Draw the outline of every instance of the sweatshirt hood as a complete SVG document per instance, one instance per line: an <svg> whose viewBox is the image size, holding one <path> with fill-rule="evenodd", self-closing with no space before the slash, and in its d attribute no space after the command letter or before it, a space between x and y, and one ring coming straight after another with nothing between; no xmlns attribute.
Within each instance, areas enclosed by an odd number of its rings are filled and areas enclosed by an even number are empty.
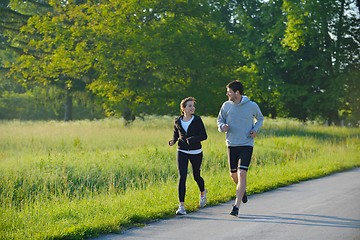
<svg viewBox="0 0 360 240"><path fill-rule="evenodd" d="M242 99L240 103L240 104L244 104L248 102L250 102L250 100L247 96L243 95L242 98Z"/></svg>
<svg viewBox="0 0 360 240"><path fill-rule="evenodd" d="M243 95L240 103L238 103L238 104L231 101L230 102L235 105L242 105L247 103L251 101L250 100L247 96Z"/></svg>

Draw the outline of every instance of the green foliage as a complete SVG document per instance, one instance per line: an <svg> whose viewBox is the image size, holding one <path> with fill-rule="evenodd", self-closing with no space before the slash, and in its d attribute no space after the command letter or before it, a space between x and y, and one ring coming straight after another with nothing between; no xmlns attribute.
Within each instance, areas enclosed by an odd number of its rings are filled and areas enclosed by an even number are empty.
<svg viewBox="0 0 360 240"><path fill-rule="evenodd" d="M304 11L304 1L288 1L284 0L283 3L283 9L286 14L287 18L287 24L285 33L284 37L281 42L283 46L287 47L292 50L295 51L299 50L299 48L305 45L305 33L306 31L304 21L305 16L309 14L308 12Z"/></svg>
<svg viewBox="0 0 360 240"><path fill-rule="evenodd" d="M97 104L104 108L106 116L122 116L130 121L144 114L177 114L179 100L186 96L192 95L205 104L200 109L200 113L212 116L218 113L219 105L226 99L224 86L230 81L238 78L243 81L248 95L259 104L265 115L273 117L294 117L303 121L321 119L339 124L341 120L350 120L356 125L359 99L351 97L359 92L350 87L358 82L359 43L357 39L360 24L354 0L334 1L326 0L319 2L298 0L294 1L273 0L217 1L198 0L192 1L142 1L130 0L125 2L76 0L72 1L26 1L10 0L7 5L1 5L0 9L7 13L0 25L1 32L0 37L6 40L6 52L0 53L5 59L0 64L7 69L11 67L10 79L18 81L32 91L33 86L56 87L61 91L66 91L67 98L62 99L70 112L72 108L71 100L77 94L86 92L98 97ZM12 23L13 31L8 31L6 23ZM16 14L20 14L22 20L17 21ZM0 90L4 84L0 78ZM70 119L71 113L64 112ZM16 49L17 54L9 50Z"/></svg>
<svg viewBox="0 0 360 240"><path fill-rule="evenodd" d="M127 227L142 224L155 219L173 216L177 205L177 168L175 156L176 148L168 146L167 142L171 137L173 117L163 116L147 116L142 120L137 119L130 127L125 127L123 120L109 119L94 121L86 121L60 122L56 121L42 122L4 121L0 123L0 218L8 221L0 221L0 239L51 239L55 238L80 239L90 237L100 233L121 231ZM304 124L294 120L284 119L268 120L257 137L251 168L249 172L248 193L253 194L308 179L351 168L360 165L360 132L358 128L327 127L312 123ZM202 171L209 194L209 205L213 205L233 199L235 192L235 187L229 176L224 139L224 135L218 132L215 118L203 117L209 137L203 144L204 160ZM195 182L189 177L187 184L187 211L196 211L198 207L198 189Z"/></svg>

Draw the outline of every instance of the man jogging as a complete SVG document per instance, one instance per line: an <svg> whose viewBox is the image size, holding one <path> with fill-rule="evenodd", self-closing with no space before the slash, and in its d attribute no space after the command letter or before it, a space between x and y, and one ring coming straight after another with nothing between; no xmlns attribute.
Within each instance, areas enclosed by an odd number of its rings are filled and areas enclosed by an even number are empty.
<svg viewBox="0 0 360 240"><path fill-rule="evenodd" d="M236 185L236 196L235 203L230 214L238 217L240 202L247 202L246 191L246 180L248 168L249 167L253 151L254 143L254 139L256 135L263 123L264 118L258 105L242 93L244 89L242 83L237 80L231 82L226 86L228 101L224 102L220 110L217 120L218 130L221 132L226 132L226 143L228 150L228 159L230 170L230 174Z"/></svg>

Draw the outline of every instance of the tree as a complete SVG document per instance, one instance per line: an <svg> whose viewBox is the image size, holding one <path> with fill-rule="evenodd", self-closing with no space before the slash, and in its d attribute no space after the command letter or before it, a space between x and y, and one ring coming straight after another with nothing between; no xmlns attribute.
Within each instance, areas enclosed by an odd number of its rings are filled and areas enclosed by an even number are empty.
<svg viewBox="0 0 360 240"><path fill-rule="evenodd" d="M231 1L232 5L227 8L231 10L229 31L235 35L238 42L238 50L243 56L235 71L236 77L244 82L245 90L245 94L258 103L261 107L264 114L271 117L284 116L288 113L280 99L281 72L279 66L285 61L284 55L285 49L280 45L280 40L284 35L286 27L284 24L285 20L281 10L281 1Z"/></svg>
<svg viewBox="0 0 360 240"><path fill-rule="evenodd" d="M275 0L266 2L260 1L243 1L235 2L233 9L234 22L233 26L235 34L239 35L239 42L240 48L249 61L238 69L239 76L245 80L249 95L255 98L262 106L266 114L294 117L303 120L321 118L331 121L338 121L339 117L338 111L345 108L344 99L344 89L347 85L345 76L346 68L350 67L358 60L359 52L359 43L355 38L358 27L358 17L349 13L350 7L355 1L279 1Z"/></svg>
<svg viewBox="0 0 360 240"><path fill-rule="evenodd" d="M56 86L60 89L65 92L65 108L64 121L72 120L72 95L74 91L84 91L87 79L86 74L84 77L83 73L89 70L90 66L85 62L76 60L70 52L75 51L83 58L90 57L87 51L87 46L81 43L81 36L88 36L83 32L76 32L73 27L73 22L71 18L76 18L76 16L67 16L69 6L75 6L75 14L78 9L76 3L69 5L56 1L49 1L52 7L50 11L45 14L34 15L28 20L28 24L22 28L22 32L19 36L28 42L27 47L23 48L24 53L19 57L17 61L12 67L13 77L27 86L35 84L36 85L41 84L45 86L51 85Z"/></svg>
<svg viewBox="0 0 360 240"><path fill-rule="evenodd" d="M29 19L28 26L23 29L25 33L32 36L27 53L20 57L18 63L13 67L14 73L21 73L26 81L47 84L63 86L70 92L76 86L85 87L102 99L108 115L117 114L129 115L131 120L134 114L149 113L167 113L183 94L195 94L214 103L204 110L213 114L217 109L212 94L223 88L225 76L229 75L229 65L234 63L237 56L233 54L231 37L226 38L227 33L219 22L212 19L214 10L203 1L194 1L190 4L181 1L177 2L131 1L120 3L112 1L104 1L100 4L90 3L77 4L73 2L59 3L52 2L55 11L44 16L34 16Z"/></svg>
<svg viewBox="0 0 360 240"><path fill-rule="evenodd" d="M247 94L261 105L265 115L295 117L303 120L320 118L336 121L353 113L356 108L351 97L356 94L350 86L355 82L357 74L351 74L350 69L358 70L359 43L356 37L359 30L358 15L352 14L351 6L355 6L355 0L294 1L282 0L263 1L259 0L229 1L197 0L139 1L131 0L124 2L106 0L84 1L50 1L52 10L45 14L39 14L30 18L21 35L12 38L28 43L12 69L13 76L27 85L40 84L47 86L56 86L66 92L69 108L71 97L76 91L87 91L100 98L107 115L122 115L130 121L143 113L174 114L178 112L178 100L188 95L194 95L200 104L205 103L199 110L201 114L216 115L222 101L226 99L224 87L229 81L238 78L244 81Z"/></svg>
<svg viewBox="0 0 360 240"><path fill-rule="evenodd" d="M355 32L359 32L359 17L355 13L353 8L355 1L348 0L330 1L306 2L299 1L295 3L292 0L292 10L285 9L290 19L298 19L297 30L292 30L298 34L293 34L291 38L297 38L299 35L301 40L297 49L295 49L284 41L284 46L288 47L292 50L296 50L293 53L289 52L289 56L293 56L287 64L294 63L292 67L287 68L292 71L286 74L285 88L293 87L297 93L284 95L283 101L287 102L287 109L293 109L291 115L303 120L321 117L331 122L339 122L339 111L346 108L345 94L347 83L346 73L348 68L353 69L355 64L358 63L360 47ZM290 4L290 1L284 2ZM294 106L294 102L298 104ZM286 93L284 88L283 92Z"/></svg>

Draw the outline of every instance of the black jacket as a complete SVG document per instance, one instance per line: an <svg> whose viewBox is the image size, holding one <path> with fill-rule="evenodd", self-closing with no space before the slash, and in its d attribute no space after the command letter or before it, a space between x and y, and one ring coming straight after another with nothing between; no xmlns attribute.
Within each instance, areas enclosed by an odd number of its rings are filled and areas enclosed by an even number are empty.
<svg viewBox="0 0 360 240"><path fill-rule="evenodd" d="M173 138L172 140L176 143L177 140L178 142L178 149L185 150L194 150L201 149L202 146L200 142L207 139L207 135L204 124L199 116L195 115L193 120L190 124L186 133L182 126L180 119L183 119L183 114L175 119L174 128Z"/></svg>

